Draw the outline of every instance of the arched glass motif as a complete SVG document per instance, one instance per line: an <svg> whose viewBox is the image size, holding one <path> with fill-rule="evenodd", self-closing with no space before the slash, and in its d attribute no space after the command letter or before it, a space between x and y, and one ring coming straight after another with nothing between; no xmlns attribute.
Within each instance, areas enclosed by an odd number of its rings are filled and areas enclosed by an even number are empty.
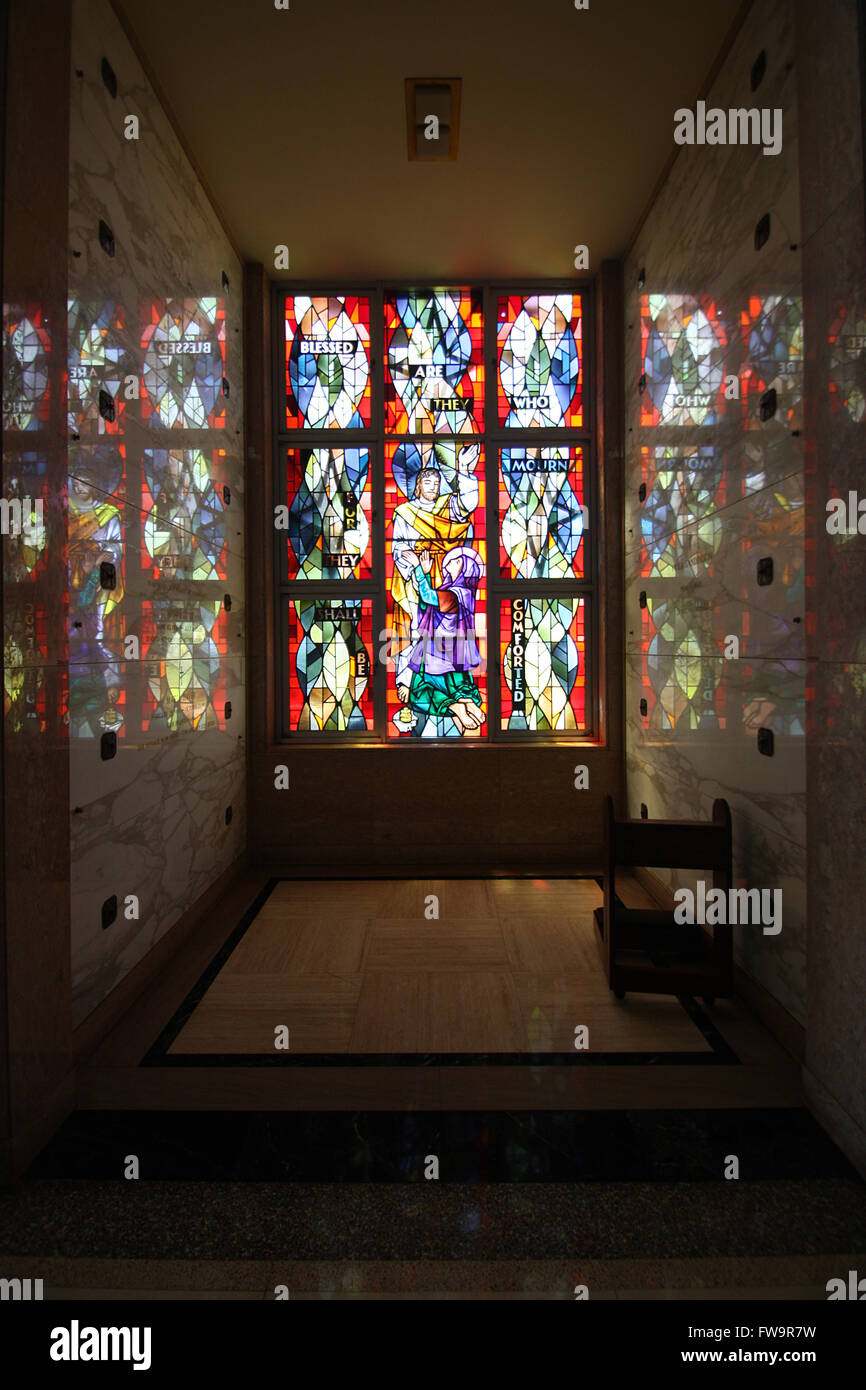
<svg viewBox="0 0 866 1390"><path fill-rule="evenodd" d="M308 449L290 448L286 454L288 513L287 555L289 580L301 579L320 580L324 579L367 578L371 575L371 501L370 452L368 447L348 448L317 447Z"/></svg>
<svg viewBox="0 0 866 1390"><path fill-rule="evenodd" d="M288 295L285 300L285 365L286 377L285 428L334 429L369 428L371 419L370 332L370 302L367 296L322 296Z"/></svg>
<svg viewBox="0 0 866 1390"><path fill-rule="evenodd" d="M585 728L586 703L585 674L585 600L581 598L537 598L522 596L501 600L500 641L503 677L501 727L508 731L575 732Z"/></svg>
<svg viewBox="0 0 866 1390"><path fill-rule="evenodd" d="M483 429L484 416L483 320L481 294L477 291L441 291L432 292L410 292L385 296L385 429L391 434L473 434Z"/></svg>
<svg viewBox="0 0 866 1390"><path fill-rule="evenodd" d="M351 731L364 732L372 727L372 657L373 653L372 600L365 598L318 598L289 603L289 655L291 728L296 731L330 733Z"/></svg>
<svg viewBox="0 0 866 1390"><path fill-rule="evenodd" d="M583 423L581 354L582 348L582 303L579 294L529 294L499 296L497 339L498 376L497 385L499 424L510 428L580 427Z"/></svg>
<svg viewBox="0 0 866 1390"><path fill-rule="evenodd" d="M581 577L585 575L583 452L580 446L537 447L522 445L500 449L499 479L500 543L500 572L503 577L527 579Z"/></svg>

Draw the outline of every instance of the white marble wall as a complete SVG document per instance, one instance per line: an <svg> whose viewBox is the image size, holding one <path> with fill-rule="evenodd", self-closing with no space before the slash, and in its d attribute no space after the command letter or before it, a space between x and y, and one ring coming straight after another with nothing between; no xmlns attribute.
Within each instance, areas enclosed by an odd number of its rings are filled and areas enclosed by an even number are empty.
<svg viewBox="0 0 866 1390"><path fill-rule="evenodd" d="M709 818L714 797L726 797L733 815L735 884L784 890L782 933L765 936L759 926L735 928L735 952L746 969L802 1023L805 1019L805 583L803 517L801 282L797 118L791 6L787 0L757 0L707 99L707 107L783 109L783 151L774 157L751 145L683 146L626 263L626 660L627 778L629 814L637 817L644 802L650 818ZM651 296L647 311L681 372L682 395L709 398L683 407L664 393L641 344L641 297ZM686 347L700 355L709 342L703 382L688 379ZM778 393L775 418L760 420L759 396L772 384ZM758 299L768 311L765 344L749 334ZM690 318L674 331L663 316L685 295ZM757 752L757 728L773 729L776 750L771 758ZM773 558L775 579L767 588L756 584L757 561ZM754 229L766 212L772 220L769 241L756 251ZM751 67L763 48L767 74L752 93ZM725 638L738 637L739 658L725 659ZM678 510L665 510L664 503L678 489L684 500ZM672 873L673 886L691 886L696 876ZM650 375L643 395L639 388L643 371ZM703 339L693 336L704 313Z"/></svg>
<svg viewBox="0 0 866 1390"><path fill-rule="evenodd" d="M245 838L242 331L241 267L107 0L75 0L72 39L70 167L70 701L73 1025L85 1018L242 851ZM200 459L195 486L157 470L156 505L147 494L148 449L175 450L178 464ZM146 341L155 304L166 334L199 350L171 357ZM92 581L100 560L114 559L123 585L113 606ZM114 424L100 418L97 402L100 385L117 401ZM101 732L118 731L118 755L104 762L100 754ZM115 254L109 257L98 241L100 219L114 232ZM117 894L118 918L103 930L100 907ZM106 57L117 78L117 96L112 98L100 73ZM178 378L163 399L153 372ZM123 910L126 898L138 898L138 919ZM138 139L126 139L130 116L138 117ZM200 369L201 390L190 395L191 376ZM124 644L129 635L139 638L138 653Z"/></svg>

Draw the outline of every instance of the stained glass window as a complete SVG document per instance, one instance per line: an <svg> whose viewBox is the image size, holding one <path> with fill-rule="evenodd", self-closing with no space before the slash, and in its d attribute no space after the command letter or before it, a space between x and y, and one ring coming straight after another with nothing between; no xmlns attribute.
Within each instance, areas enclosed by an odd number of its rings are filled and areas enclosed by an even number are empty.
<svg viewBox="0 0 866 1390"><path fill-rule="evenodd" d="M4 513L4 571L6 579L13 583L34 582L45 568L47 536L45 512L49 494L47 479L47 461L44 453L28 449L20 452L16 449L8 448L5 460L5 496L9 504Z"/></svg>
<svg viewBox="0 0 866 1390"><path fill-rule="evenodd" d="M386 548L386 584L393 659L388 663L388 736L424 738L479 737L487 723L485 658L486 646L486 558L484 460L481 443L387 443L386 447L385 508Z"/></svg>
<svg viewBox="0 0 866 1390"><path fill-rule="evenodd" d="M279 736L418 743L594 736L594 705L588 662L594 580L591 543L592 449L584 406L584 314L589 290L500 291L477 286L370 290L364 295L325 289L300 296L284 286L274 288L275 349L286 363L276 389L278 468L274 505L281 639Z"/></svg>
<svg viewBox="0 0 866 1390"><path fill-rule="evenodd" d="M225 427L225 305L222 299L195 299L155 300L148 306L149 320L143 328L141 343L144 354L141 406L142 419L155 427L178 429L208 429Z"/></svg>
<svg viewBox="0 0 866 1390"><path fill-rule="evenodd" d="M483 316L480 291L438 291L385 296L385 430L397 434L472 434L483 430L484 412Z"/></svg>
<svg viewBox="0 0 866 1390"><path fill-rule="evenodd" d="M372 600L362 598L316 598L290 602L289 609L290 716L292 729L303 732L365 732L372 728L373 717L372 704Z"/></svg>
<svg viewBox="0 0 866 1390"><path fill-rule="evenodd" d="M504 295L499 297L497 343L499 423L511 428L579 427L583 424L581 355L582 317L581 296L572 294L537 294L528 296Z"/></svg>
<svg viewBox="0 0 866 1390"><path fill-rule="evenodd" d="M586 700L585 643L585 600L578 598L552 598L521 595L501 600L500 640L502 681L502 728L511 731L532 731L549 733L582 731L585 727Z"/></svg>
<svg viewBox="0 0 866 1390"><path fill-rule="evenodd" d="M285 297L284 314L285 344L285 428L326 429L368 428L371 422L370 297L349 295L319 296L290 295Z"/></svg>
<svg viewBox="0 0 866 1390"><path fill-rule="evenodd" d="M370 451L368 447L344 448L317 447L287 450L288 546L288 579L323 579L368 578L372 572Z"/></svg>
<svg viewBox="0 0 866 1390"><path fill-rule="evenodd" d="M500 572L504 577L525 579L583 577L585 572L583 462L583 452L580 446L518 446L500 449L499 492L500 524Z"/></svg>
<svg viewBox="0 0 866 1390"><path fill-rule="evenodd" d="M728 338L720 307L709 296L675 295L641 295L641 342L645 386L641 419L641 426L711 425L718 422L725 411L725 358Z"/></svg>

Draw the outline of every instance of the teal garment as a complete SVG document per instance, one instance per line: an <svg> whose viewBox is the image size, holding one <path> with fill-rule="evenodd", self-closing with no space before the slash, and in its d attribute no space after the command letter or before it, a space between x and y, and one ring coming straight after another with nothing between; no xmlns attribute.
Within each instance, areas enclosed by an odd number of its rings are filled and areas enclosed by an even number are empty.
<svg viewBox="0 0 866 1390"><path fill-rule="evenodd" d="M432 587L429 581L429 577L425 572L419 562L415 569L414 576L419 590L419 594L422 602L428 606L438 608L440 607L438 593Z"/></svg>
<svg viewBox="0 0 866 1390"><path fill-rule="evenodd" d="M449 672L443 675L427 674L423 669L413 674L409 690L409 706L420 715L439 717L450 717L450 706L457 700L467 700L481 707L482 698L472 677L466 672Z"/></svg>

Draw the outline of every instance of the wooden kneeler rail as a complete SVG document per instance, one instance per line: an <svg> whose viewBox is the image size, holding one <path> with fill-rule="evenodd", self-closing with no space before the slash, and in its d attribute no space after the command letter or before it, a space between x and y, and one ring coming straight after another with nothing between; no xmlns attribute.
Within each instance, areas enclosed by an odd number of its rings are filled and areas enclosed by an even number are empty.
<svg viewBox="0 0 866 1390"><path fill-rule="evenodd" d="M712 887L722 889L727 903L732 882L732 835L730 810L725 799L714 800L712 822L616 820L611 796L606 797L604 907L594 911L598 937L609 987L617 998L624 998L626 992L685 994L700 994L708 1005L733 993L732 929L728 921L706 929L699 924L677 924L672 910L630 909L616 905L616 875L619 869L637 866L712 870Z"/></svg>

